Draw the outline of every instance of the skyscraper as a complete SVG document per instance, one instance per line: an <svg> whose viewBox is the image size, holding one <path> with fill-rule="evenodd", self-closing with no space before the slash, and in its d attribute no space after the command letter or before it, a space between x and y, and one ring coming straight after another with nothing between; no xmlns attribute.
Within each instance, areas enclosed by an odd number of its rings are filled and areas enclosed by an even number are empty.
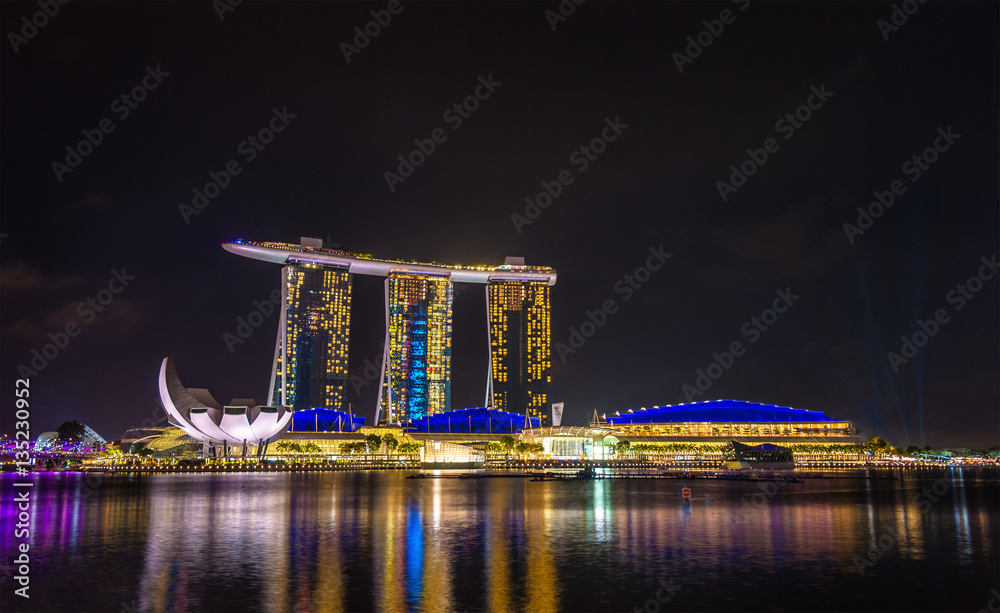
<svg viewBox="0 0 1000 613"><path fill-rule="evenodd" d="M393 422L406 421L450 410L451 405L450 392L453 284L448 276L432 276L392 272L386 278L387 343L383 377L388 376L388 398L383 400L382 409L387 412L379 417Z"/></svg>
<svg viewBox="0 0 1000 613"><path fill-rule="evenodd" d="M494 408L514 413L520 413L540 418L542 425L550 424L549 411L551 399L551 353L550 284L546 281L492 278L487 287L489 319L491 387L487 400Z"/></svg>
<svg viewBox="0 0 1000 613"><path fill-rule="evenodd" d="M487 285L490 367L487 379L487 407L528 414L548 424L551 399L551 355L550 288L556 281L556 271L546 266L526 266L522 257L510 257L500 266L447 265L375 258L369 254L355 253L325 247L320 239L302 237L300 244L236 240L222 245L226 250L241 256L283 265L284 291L268 404L293 406L296 410L318 408L345 410L348 385L348 349L352 279L355 274L385 277L386 337L379 398L376 408L376 423L409 421L451 410L450 395L453 286L455 282Z"/></svg>
<svg viewBox="0 0 1000 613"><path fill-rule="evenodd" d="M348 374L348 346L350 326L351 276L348 269L310 263L296 263L283 267L283 299L272 381L272 406L284 405L296 410L319 408L346 410Z"/></svg>

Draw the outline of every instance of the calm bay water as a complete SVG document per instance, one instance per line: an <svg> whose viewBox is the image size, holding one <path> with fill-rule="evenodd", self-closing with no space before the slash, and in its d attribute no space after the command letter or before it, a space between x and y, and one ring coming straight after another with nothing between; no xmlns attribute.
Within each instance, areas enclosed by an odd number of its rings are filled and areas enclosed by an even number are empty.
<svg viewBox="0 0 1000 613"><path fill-rule="evenodd" d="M882 472L898 480L823 479L797 484L699 480L653 480L530 482L525 479L405 479L405 472L211 475L198 474L107 477L89 494L83 474L33 476L30 601L15 597L13 580L4 579L0 601L3 611L605 611L949 611L980 611L1000 586L1000 484L996 470ZM16 554L13 475L2 476L2 554L8 563ZM858 572L858 562L880 537L885 550L878 561ZM686 483L693 491L693 503L684 505L679 492Z"/></svg>

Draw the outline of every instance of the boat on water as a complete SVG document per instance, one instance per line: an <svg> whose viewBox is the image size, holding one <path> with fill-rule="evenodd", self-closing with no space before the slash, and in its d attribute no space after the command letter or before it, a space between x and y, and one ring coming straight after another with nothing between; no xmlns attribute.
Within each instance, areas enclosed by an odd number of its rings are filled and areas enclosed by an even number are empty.
<svg viewBox="0 0 1000 613"><path fill-rule="evenodd" d="M573 474L555 474L551 473L545 474L541 474L531 479L530 481L555 481L578 480L590 480L598 478L593 467L587 467Z"/></svg>

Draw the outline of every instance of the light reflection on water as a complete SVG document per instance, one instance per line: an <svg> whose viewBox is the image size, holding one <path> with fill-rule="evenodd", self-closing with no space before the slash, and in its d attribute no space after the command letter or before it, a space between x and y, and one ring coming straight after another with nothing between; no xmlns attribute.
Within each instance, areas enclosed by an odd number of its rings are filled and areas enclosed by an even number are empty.
<svg viewBox="0 0 1000 613"><path fill-rule="evenodd" d="M949 471L936 474L895 473L901 480L807 480L802 484L696 480L648 480L532 482L520 478L407 480L404 473L177 475L110 478L89 495L78 474L35 476L33 515L31 608L3 593L4 610L59 611L366 611L547 611L634 610L653 598L663 579L684 586L662 610L731 610L737 601L739 610L978 610L984 606L998 574L1000 485L993 473ZM899 538L862 577L854 563L886 530L892 524ZM14 525L12 478L3 477L3 524ZM949 479L947 492L923 509L918 501L940 476ZM16 544L5 527L1 552L12 560ZM691 505L682 503L679 490L686 484L694 490Z"/></svg>

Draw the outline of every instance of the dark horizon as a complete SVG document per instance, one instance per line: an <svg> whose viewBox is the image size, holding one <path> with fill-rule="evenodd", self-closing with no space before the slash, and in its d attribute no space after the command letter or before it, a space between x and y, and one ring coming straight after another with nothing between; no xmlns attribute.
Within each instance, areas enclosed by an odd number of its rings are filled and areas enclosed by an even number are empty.
<svg viewBox="0 0 1000 613"><path fill-rule="evenodd" d="M219 244L237 239L294 243L306 235L379 257L450 263L501 263L506 255L557 269L558 281L552 289L553 401L566 403L565 425L586 423L592 414L728 397L822 411L899 445L987 448L1000 443L1000 297L998 286L998 16L997 3L925 3L891 28L895 3L584 3L558 20L559 3L477 4L371 3L244 3L218 14L220 3L68 3L30 37L3 39L0 101L3 218L0 222L0 387L13 391L19 368L69 324L78 332L31 381L32 437L77 418L112 440L155 413L159 361L171 355L186 386L208 388L220 401L249 396L265 403L278 320L272 314L242 343L228 347L224 338L278 287L280 267L227 254ZM482 406L487 368L486 301L482 288L455 284L452 408ZM381 279L355 276L349 371L365 380L366 361L379 358L385 320ZM0 8L7 32L19 33L39 4L6 1ZM376 385L351 386L350 402L372 420ZM14 431L13 392L4 393L0 430ZM392 15L355 53L356 31ZM411 172L398 159L422 151ZM588 321L596 322L591 337L575 336Z"/></svg>

